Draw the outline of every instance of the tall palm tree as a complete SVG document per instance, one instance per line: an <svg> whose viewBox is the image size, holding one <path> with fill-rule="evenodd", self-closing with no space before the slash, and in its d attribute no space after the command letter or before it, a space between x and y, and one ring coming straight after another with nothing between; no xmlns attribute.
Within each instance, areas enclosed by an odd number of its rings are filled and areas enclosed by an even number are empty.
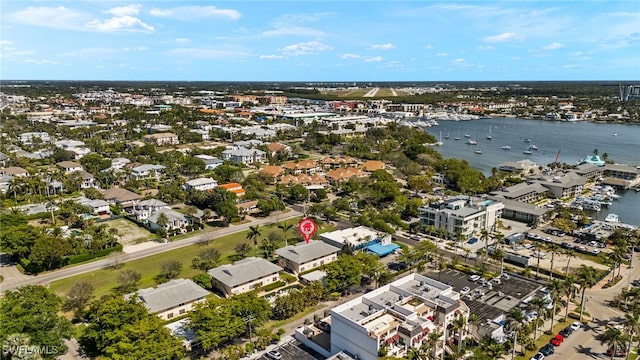
<svg viewBox="0 0 640 360"><path fill-rule="evenodd" d="M521 309L517 308L512 308L509 312L507 316L507 329L513 332L513 341L512 356L512 360L516 359L515 358L517 341L518 333L522 329L524 322L524 314Z"/></svg>
<svg viewBox="0 0 640 360"><path fill-rule="evenodd" d="M569 304L570 304L572 299L575 294L575 279L571 276L567 276L563 282L563 293L566 297L566 304L564 321L566 322L568 320Z"/></svg>
<svg viewBox="0 0 640 360"><path fill-rule="evenodd" d="M595 285L597 281L596 276L596 270L591 266L587 266L582 264L578 270L577 275L578 276L577 283L580 285L582 294L581 295L580 315L579 320L582 321L583 317L585 302L585 298L586 290L591 287Z"/></svg>
<svg viewBox="0 0 640 360"><path fill-rule="evenodd" d="M558 302L561 301L562 295L563 290L565 286L563 282L557 279L553 279L551 283L550 290L550 297L553 304L551 320L550 331L553 331L553 328L556 314L557 306ZM567 305L568 308L568 302Z"/></svg>
<svg viewBox="0 0 640 360"><path fill-rule="evenodd" d="M432 351L432 355L433 359L437 359L438 347L438 343L441 341L443 334L436 331L431 331L427 336L427 344Z"/></svg>
<svg viewBox="0 0 640 360"><path fill-rule="evenodd" d="M618 270L618 275L616 276L620 276L621 268L622 261L626 258L625 257L627 250L625 246L616 245L613 250L609 255L609 258L614 262L615 266L612 272L615 273L615 268L619 269Z"/></svg>
<svg viewBox="0 0 640 360"><path fill-rule="evenodd" d="M623 321L622 322L623 328L629 338L629 341L627 349L627 358L628 360L631 352L632 343L633 337L640 338L640 312L636 312L632 314L626 313ZM640 345L640 339L639 341L639 347Z"/></svg>
<svg viewBox="0 0 640 360"><path fill-rule="evenodd" d="M558 245L554 243L550 243L548 246L548 249L551 254L550 267L549 272L551 280L554 277L553 270L555 255L559 253L560 249Z"/></svg>
<svg viewBox="0 0 640 360"><path fill-rule="evenodd" d="M569 269L570 261L572 257L575 257L575 251L571 249L567 249L566 251L565 249L565 255L567 255L567 262L565 270L565 276L566 278L569 274Z"/></svg>
<svg viewBox="0 0 640 360"><path fill-rule="evenodd" d="M453 324L453 329L458 332L458 351L460 351L462 346L462 340L463 332L466 328L467 320L464 316L463 314L460 314Z"/></svg>
<svg viewBox="0 0 640 360"><path fill-rule="evenodd" d="M293 224L289 223L278 224L278 228L282 229L284 233L285 242L285 246L288 246L288 241L287 237L288 231L292 229L293 228Z"/></svg>
<svg viewBox="0 0 640 360"><path fill-rule="evenodd" d="M529 308L531 311L535 311L536 315L535 321L534 340L537 340L538 336L538 332L540 321L543 316L546 309L545 307L546 305L544 301L540 298L533 298L529 303Z"/></svg>
<svg viewBox="0 0 640 360"><path fill-rule="evenodd" d="M490 232L485 228L481 230L481 234L480 238L483 242L484 240L484 245L485 251L488 247L488 242L490 238Z"/></svg>
<svg viewBox="0 0 640 360"><path fill-rule="evenodd" d="M614 327L608 327L602 335L601 340L601 344L605 344L609 348L611 349L611 360L613 360L616 353L619 349L625 349L629 339L627 335L623 333L621 329Z"/></svg>
<svg viewBox="0 0 640 360"><path fill-rule="evenodd" d="M246 236L247 240L252 240L254 243L255 249L255 253L256 257L257 255L258 240L261 235L261 231L258 224L255 226L251 226L249 227L249 231Z"/></svg>

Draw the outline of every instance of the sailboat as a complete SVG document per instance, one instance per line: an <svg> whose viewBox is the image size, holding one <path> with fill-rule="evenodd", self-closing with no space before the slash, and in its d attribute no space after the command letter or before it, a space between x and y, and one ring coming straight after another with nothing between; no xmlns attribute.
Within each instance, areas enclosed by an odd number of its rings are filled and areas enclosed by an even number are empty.
<svg viewBox="0 0 640 360"><path fill-rule="evenodd" d="M436 143L437 146L441 146L443 145L442 136L442 131L440 131L439 141L437 142Z"/></svg>
<svg viewBox="0 0 640 360"><path fill-rule="evenodd" d="M456 137L454 137L454 140L460 140L459 133L459 131Z"/></svg>
<svg viewBox="0 0 640 360"><path fill-rule="evenodd" d="M493 139L492 138L491 131L491 126L489 126L489 133L487 137L485 137L489 140Z"/></svg>
<svg viewBox="0 0 640 360"><path fill-rule="evenodd" d="M447 139L449 139L449 131L447 131L447 133L444 138Z"/></svg>

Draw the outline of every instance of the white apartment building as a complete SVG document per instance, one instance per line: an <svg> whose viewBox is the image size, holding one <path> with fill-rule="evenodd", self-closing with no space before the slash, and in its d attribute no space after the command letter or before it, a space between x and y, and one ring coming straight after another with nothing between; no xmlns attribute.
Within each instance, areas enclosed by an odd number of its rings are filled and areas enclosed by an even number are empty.
<svg viewBox="0 0 640 360"><path fill-rule="evenodd" d="M492 230L495 225L496 219L500 218L505 205L499 201L482 199L462 195L447 199L442 202L435 202L419 208L419 215L424 225L429 226L434 226L436 230L443 229L448 237L456 237L459 232L464 239L468 239L479 234L484 229Z"/></svg>
<svg viewBox="0 0 640 360"><path fill-rule="evenodd" d="M327 264L336 260L341 249L321 241L312 240L308 243L302 242L295 245L291 245L275 250L276 254L280 256L278 264L282 267L296 274Z"/></svg>
<svg viewBox="0 0 640 360"><path fill-rule="evenodd" d="M149 288L138 290L138 293L126 295L127 298L135 296L137 300L143 303L150 313L154 314L164 320L168 320L174 317L180 316L192 310L196 304L205 302L207 297L210 293L189 279L174 279L166 283L159 285L155 288Z"/></svg>
<svg viewBox="0 0 640 360"><path fill-rule="evenodd" d="M231 264L227 264L211 269L207 272L212 278L212 285L220 290L227 297L238 294L244 293L280 280L279 272L284 269L262 258L249 257Z"/></svg>
<svg viewBox="0 0 640 360"><path fill-rule="evenodd" d="M344 351L354 355L357 359L368 360L378 360L380 349L384 347L388 356L403 357L411 347L417 348L427 343L429 333L436 332L442 334L442 340L452 337L453 333L449 326L461 315L467 319L469 315L469 308L460 298L460 294L450 286L419 274L413 273L336 307L331 312L331 355ZM436 352L443 351L441 346Z"/></svg>
<svg viewBox="0 0 640 360"><path fill-rule="evenodd" d="M257 149L249 149L242 147L235 147L228 150L224 150L222 153L223 160L233 162L231 163L243 164L248 165L256 163L264 163L266 159L266 154L264 151Z"/></svg>
<svg viewBox="0 0 640 360"><path fill-rule="evenodd" d="M203 191L211 190L219 186L218 185L217 181L211 178L206 178L198 178L190 180L185 183L185 189L188 191L194 190Z"/></svg>

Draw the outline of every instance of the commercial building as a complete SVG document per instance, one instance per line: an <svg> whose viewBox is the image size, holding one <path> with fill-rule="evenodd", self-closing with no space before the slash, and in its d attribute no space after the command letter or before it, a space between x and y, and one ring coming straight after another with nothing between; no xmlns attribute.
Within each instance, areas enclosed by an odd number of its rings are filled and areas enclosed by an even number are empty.
<svg viewBox="0 0 640 360"><path fill-rule="evenodd" d="M441 202L434 202L419 208L419 216L424 225L429 226L433 226L436 230L443 229L447 237L455 237L459 236L468 239L479 234L482 229L493 229L497 219L501 217L504 204L499 201L488 199L480 199L462 195L447 199Z"/></svg>
<svg viewBox="0 0 640 360"><path fill-rule="evenodd" d="M419 274L411 274L336 307L331 312L331 327L329 355L345 352L363 360L377 360L382 349L390 356L399 357L405 356L410 348L418 348L427 343L429 333L442 334L441 341L453 336L452 324L460 316L468 319L469 309L464 302L460 300L460 294L450 286ZM307 337L303 330L296 332L296 337L304 342ZM436 353L443 352L441 347Z"/></svg>

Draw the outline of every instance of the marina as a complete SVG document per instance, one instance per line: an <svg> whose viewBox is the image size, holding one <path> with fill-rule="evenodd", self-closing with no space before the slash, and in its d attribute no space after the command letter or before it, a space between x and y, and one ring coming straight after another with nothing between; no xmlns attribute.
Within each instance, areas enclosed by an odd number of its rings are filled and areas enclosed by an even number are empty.
<svg viewBox="0 0 640 360"><path fill-rule="evenodd" d="M640 127L631 125L611 124L600 124L584 122L553 122L541 120L528 120L509 118L490 118L473 121L455 122L440 122L437 132L460 134L472 134L485 133L491 127L492 140L473 139L481 149L481 157L464 142L445 139L438 151L446 158L454 157L468 161L471 166L489 176L492 169L504 162L528 159L539 165L544 166L554 162L557 157L559 163L576 164L593 154L594 150L614 162L634 166L640 166ZM636 226L640 225L640 192L635 189L613 191L607 199L601 191L602 198L585 198L587 210L581 205L588 215L595 219L604 221L608 214L615 213L621 221ZM522 151L509 151L519 149Z"/></svg>

